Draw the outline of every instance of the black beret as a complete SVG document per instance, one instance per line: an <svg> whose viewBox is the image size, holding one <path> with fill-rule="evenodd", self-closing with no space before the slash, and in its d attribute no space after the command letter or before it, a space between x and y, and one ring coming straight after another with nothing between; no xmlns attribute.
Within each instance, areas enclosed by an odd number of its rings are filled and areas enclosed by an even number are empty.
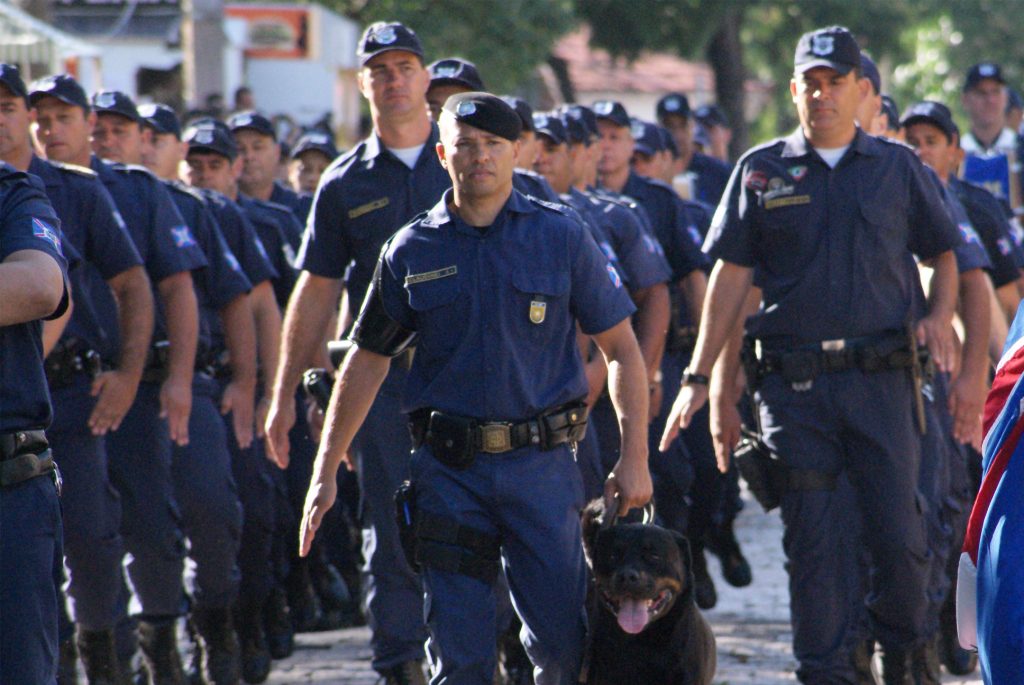
<svg viewBox="0 0 1024 685"><path fill-rule="evenodd" d="M458 121L488 132L511 141L517 141L522 130L522 123L516 111L502 99L489 93L473 91L454 95L448 98L443 108Z"/></svg>

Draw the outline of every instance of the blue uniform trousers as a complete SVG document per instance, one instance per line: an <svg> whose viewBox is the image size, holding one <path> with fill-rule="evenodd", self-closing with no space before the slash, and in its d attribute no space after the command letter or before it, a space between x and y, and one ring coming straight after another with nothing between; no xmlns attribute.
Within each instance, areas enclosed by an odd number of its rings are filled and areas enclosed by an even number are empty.
<svg viewBox="0 0 1024 685"><path fill-rule="evenodd" d="M91 380L86 374L78 374L71 384L51 391L55 419L47 433L52 452L64 478L61 504L64 514L64 547L68 576L66 591L70 601L73 620L86 630L95 631L114 628L123 609L118 597L123 577L124 544L121 535L121 499L109 480L105 438L92 435L87 423L97 399L90 395Z"/></svg>
<svg viewBox="0 0 1024 685"><path fill-rule="evenodd" d="M360 484L364 566L363 593L368 611L368 619L372 630L373 668L382 670L413 660L422 660L426 630L421 619L423 610L422 583L406 561L400 542L394 514L394 496L397 489L409 476L409 459L411 443L405 415L401 412L399 398L407 372L395 362L352 446ZM493 644L494 630L489 635Z"/></svg>
<svg viewBox="0 0 1024 685"><path fill-rule="evenodd" d="M502 454L478 454L474 463L466 470L452 470L436 460L428 447L422 447L413 454L412 473L418 510L432 512L501 538L502 557L513 605L523 624L520 636L533 664L536 685L566 685L577 682L586 624L585 605L586 571L580 534L579 514L583 501L583 484L569 445L564 445L548 451L526 448ZM423 574L426 596L424 615L429 628L428 653L432 663L432 685L487 685L492 682L496 659L495 585L466 575L424 567Z"/></svg>
<svg viewBox="0 0 1024 685"><path fill-rule="evenodd" d="M122 497L122 534L126 550L130 555L127 570L135 597L141 605L141 613L148 621L182 615L185 608L181 582L185 550L178 507L174 497L171 469L171 444L166 420L160 418L159 384L144 382L139 385L136 399L118 430L107 435L110 480Z"/></svg>
<svg viewBox="0 0 1024 685"><path fill-rule="evenodd" d="M197 374L193 383L193 400L189 423L189 445L173 447L172 468L176 499L181 511L182 528L190 543L189 556L191 560L189 576L190 593L197 608L218 609L231 606L238 594L239 574L237 561L242 522L242 512L232 474L232 464L227 445L227 431L214 398L219 394L217 382L205 375Z"/></svg>
<svg viewBox="0 0 1024 685"><path fill-rule="evenodd" d="M0 490L0 683L24 685L53 685L56 681L58 641L57 635L59 586L62 570L62 530L60 505L53 479L43 475Z"/></svg>
<svg viewBox="0 0 1024 685"><path fill-rule="evenodd" d="M870 562L867 607L871 633L888 649L906 649L925 636L930 559L922 499L918 492L921 442L913 419L913 385L907 370L871 373L854 370L819 375L808 391L796 391L775 373L762 380L756 395L764 440L787 466L844 475L849 479L849 487L840 482L835 490L790 490L782 496L783 542L789 575L795 655L801 664L796 675L805 683L854 683L850 653L860 616L850 596L860 587L859 549L849 541L850 519L860 515Z"/></svg>

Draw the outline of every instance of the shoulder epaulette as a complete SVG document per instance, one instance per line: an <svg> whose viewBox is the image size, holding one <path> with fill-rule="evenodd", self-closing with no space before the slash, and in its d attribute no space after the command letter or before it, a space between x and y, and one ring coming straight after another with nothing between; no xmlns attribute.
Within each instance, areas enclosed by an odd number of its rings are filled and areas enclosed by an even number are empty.
<svg viewBox="0 0 1024 685"><path fill-rule="evenodd" d="M172 180L170 181L166 181L166 185L172 190L192 197L201 203L206 204L207 200L205 196L197 189L178 180Z"/></svg>
<svg viewBox="0 0 1024 685"><path fill-rule="evenodd" d="M20 180L26 180L30 179L29 173L21 171L6 163L0 163L0 182L8 183L9 182L16 182Z"/></svg>
<svg viewBox="0 0 1024 685"><path fill-rule="evenodd" d="M542 199L532 195L524 195L524 197L535 204L567 216L572 216L577 213L566 205L562 203L557 203Z"/></svg>
<svg viewBox="0 0 1024 685"><path fill-rule="evenodd" d="M131 164L117 164L113 167L120 171L127 173L141 174L154 179L158 179L154 173L144 166Z"/></svg>
<svg viewBox="0 0 1024 685"><path fill-rule="evenodd" d="M50 160L44 160L49 164L61 170L81 176L94 179L98 177L98 174L93 170L84 166Z"/></svg>
<svg viewBox="0 0 1024 685"><path fill-rule="evenodd" d="M265 208L285 213L292 214L292 210L288 206L268 200L259 200L255 198L250 198L259 206Z"/></svg>

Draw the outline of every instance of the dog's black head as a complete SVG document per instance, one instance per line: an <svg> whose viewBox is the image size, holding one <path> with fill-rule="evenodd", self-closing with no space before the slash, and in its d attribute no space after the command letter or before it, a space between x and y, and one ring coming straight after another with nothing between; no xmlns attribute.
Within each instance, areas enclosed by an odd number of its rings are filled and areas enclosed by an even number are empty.
<svg viewBox="0 0 1024 685"><path fill-rule="evenodd" d="M615 615L622 630L632 634L640 633L651 623L666 615L678 601L692 601L692 578L690 548L687 539L680 534L655 525L625 524L602 526L604 507L596 502L588 506L583 517L584 542L599 598L604 607Z"/></svg>

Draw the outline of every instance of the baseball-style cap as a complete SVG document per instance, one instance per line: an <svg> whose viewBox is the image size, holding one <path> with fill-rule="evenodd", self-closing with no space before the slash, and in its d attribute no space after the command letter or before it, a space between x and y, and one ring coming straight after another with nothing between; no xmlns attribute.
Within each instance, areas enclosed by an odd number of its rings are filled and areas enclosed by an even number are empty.
<svg viewBox="0 0 1024 685"><path fill-rule="evenodd" d="M831 26L803 34L797 44L794 60L795 73L803 73L815 67L829 67L843 76L861 65L861 51L855 39L847 28L840 26Z"/></svg>
<svg viewBox="0 0 1024 685"><path fill-rule="evenodd" d="M221 122L211 119L203 119L195 123L185 130L182 139L189 145L189 151L211 152L223 156L232 161L238 156L238 150L231 131Z"/></svg>
<svg viewBox="0 0 1024 685"><path fill-rule="evenodd" d="M982 62L971 67L967 73L963 90L966 91L976 87L982 80L991 79L1005 85L1006 82L999 64L992 62Z"/></svg>
<svg viewBox="0 0 1024 685"><path fill-rule="evenodd" d="M1024 101L1019 93L1016 89L1007 87L1007 112L1013 109L1024 109Z"/></svg>
<svg viewBox="0 0 1024 685"><path fill-rule="evenodd" d="M268 136L276 141L276 131L271 121L266 117L255 111L243 111L235 114L230 117L227 122L227 126L232 133L242 130L252 130L263 135Z"/></svg>
<svg viewBox="0 0 1024 685"><path fill-rule="evenodd" d="M611 100L600 100L595 102L592 106L596 119L609 121L614 124L621 127L630 127L631 123L630 118L625 108L620 102Z"/></svg>
<svg viewBox="0 0 1024 685"><path fill-rule="evenodd" d="M112 114L124 117L132 121L141 123L141 118L134 102L128 95L120 91L104 90L96 93L92 96L91 103L97 114Z"/></svg>
<svg viewBox="0 0 1024 685"><path fill-rule="evenodd" d="M950 111L944 104L934 101L922 101L911 106L904 115L900 123L904 127L919 123L928 123L937 127L945 133L949 139L954 134L959 135L959 130L953 119Z"/></svg>
<svg viewBox="0 0 1024 685"><path fill-rule="evenodd" d="M537 137L543 136L548 138L558 145L568 142L568 134L564 122L556 113L550 112L536 112L533 116L533 124Z"/></svg>
<svg viewBox="0 0 1024 685"><path fill-rule="evenodd" d="M894 99L888 94L881 95L882 105L881 113L887 117L888 121L888 128L897 131L900 129L900 124L899 109Z"/></svg>
<svg viewBox="0 0 1024 685"><path fill-rule="evenodd" d="M671 153L672 157L677 160L680 156L680 152L674 137L668 129L659 125L657 127L658 132L662 139L662 145L664 149Z"/></svg>
<svg viewBox="0 0 1024 685"><path fill-rule="evenodd" d="M502 99L489 93L472 91L453 95L444 103L443 110L449 113L458 121L511 141L517 141L523 127L519 116L513 108Z"/></svg>
<svg viewBox="0 0 1024 685"><path fill-rule="evenodd" d="M80 107L88 113L91 109L89 100L84 90L72 76L65 74L48 76L33 82L29 88L29 102L32 107L43 97L53 97L71 105Z"/></svg>
<svg viewBox="0 0 1024 685"><path fill-rule="evenodd" d="M163 103L151 103L138 106L137 110L143 124L149 127L159 134L171 134L180 141L182 131L180 121L173 109Z"/></svg>
<svg viewBox="0 0 1024 685"><path fill-rule="evenodd" d="M574 103L561 106L561 112L569 119L578 119L586 129L591 138L595 139L599 137L599 132L596 115L592 109L586 106Z"/></svg>
<svg viewBox="0 0 1024 685"><path fill-rule="evenodd" d="M468 88L473 91L485 91L486 88L476 67L472 62L461 58L453 57L436 61L427 67L431 77L430 82L430 87L434 87L446 85L454 85Z"/></svg>
<svg viewBox="0 0 1024 685"><path fill-rule="evenodd" d="M664 149L662 139L655 124L650 123L634 118L631 122L631 133L634 140L634 152L639 152L651 156L656 154Z"/></svg>
<svg viewBox="0 0 1024 685"><path fill-rule="evenodd" d="M357 53L361 66L365 66L367 62L377 55L390 51L399 50L413 53L422 60L424 52L416 33L399 22L375 22L366 28L359 42Z"/></svg>
<svg viewBox="0 0 1024 685"><path fill-rule="evenodd" d="M688 119L691 114L691 108L687 96L681 93L676 92L667 94L660 99L656 106L656 114L659 121L663 121L666 116L671 115L681 116Z"/></svg>
<svg viewBox="0 0 1024 685"><path fill-rule="evenodd" d="M694 112L694 118L702 125L706 127L715 126L728 127L729 124L728 119L723 110L719 106L712 104L699 106Z"/></svg>
<svg viewBox="0 0 1024 685"><path fill-rule="evenodd" d="M557 114L566 132L567 142L572 143L583 144L589 146L594 136L581 118L572 116L564 109L559 109Z"/></svg>
<svg viewBox="0 0 1024 685"><path fill-rule="evenodd" d="M290 158L295 159L305 152L310 151L316 151L321 153L331 160L335 159L338 155L337 149L331 136L323 132L316 131L303 134L296 143L294 148L291 151Z"/></svg>
<svg viewBox="0 0 1024 685"><path fill-rule="evenodd" d="M17 65L5 63L0 63L0 82L10 90L12 94L18 97L24 98L27 103L28 97L28 92L25 84L20 74L20 70Z"/></svg>
<svg viewBox="0 0 1024 685"><path fill-rule="evenodd" d="M523 99L510 95L500 96L507 104L515 110L520 119L522 126L522 131L533 131L533 108Z"/></svg>
<svg viewBox="0 0 1024 685"><path fill-rule="evenodd" d="M879 71L874 61L866 54L862 52L860 58L860 62L861 76L868 79L871 83L874 90L875 95L881 94L881 80Z"/></svg>

